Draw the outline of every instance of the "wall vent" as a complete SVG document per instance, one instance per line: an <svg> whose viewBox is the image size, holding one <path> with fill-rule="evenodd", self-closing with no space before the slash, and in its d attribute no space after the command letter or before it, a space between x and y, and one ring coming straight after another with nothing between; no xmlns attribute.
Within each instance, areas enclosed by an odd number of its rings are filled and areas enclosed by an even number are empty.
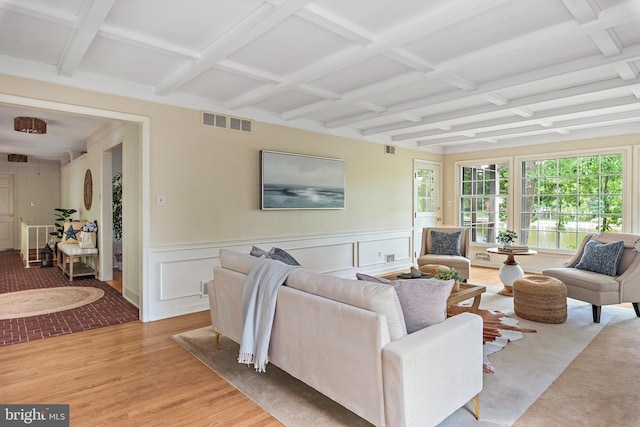
<svg viewBox="0 0 640 427"><path fill-rule="evenodd" d="M478 252L476 253L475 254L475 260L484 261L491 261L490 256L491 255L487 254Z"/></svg>
<svg viewBox="0 0 640 427"><path fill-rule="evenodd" d="M385 153L388 154L395 154L395 148L397 147L389 145L385 145Z"/></svg>
<svg viewBox="0 0 640 427"><path fill-rule="evenodd" d="M244 132L252 132L252 122L251 120L234 117L212 113L206 112L202 112L202 125Z"/></svg>

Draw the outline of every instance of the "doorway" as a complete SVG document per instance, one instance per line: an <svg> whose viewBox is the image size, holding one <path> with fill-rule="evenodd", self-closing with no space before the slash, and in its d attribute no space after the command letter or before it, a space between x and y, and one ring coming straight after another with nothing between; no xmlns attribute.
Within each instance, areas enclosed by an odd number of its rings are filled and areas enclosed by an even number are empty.
<svg viewBox="0 0 640 427"><path fill-rule="evenodd" d="M422 231L424 227L431 227L441 225L442 221L442 211L441 206L442 192L440 183L441 179L441 167L439 163L418 160L414 160L414 219L413 223L414 241L414 259L418 257L421 249L422 239Z"/></svg>
<svg viewBox="0 0 640 427"><path fill-rule="evenodd" d="M127 196L131 202L132 209L125 213L125 234L129 226L132 230L133 238L128 238L124 252L128 254L130 261L126 273L130 278L131 287L124 289L123 296L139 308L139 318L144 321L149 321L150 303L146 297L149 293L149 276L146 270L149 255L150 239L150 205L148 201L150 190L149 172L150 168L150 118L145 116L84 106L11 95L0 92L0 103L22 107L46 109L66 113L91 116L133 124L133 136L129 145L136 153L123 163L123 171L130 182L125 182L124 186L130 189ZM104 216L100 217L104 224ZM99 240L104 244L104 239Z"/></svg>
<svg viewBox="0 0 640 427"><path fill-rule="evenodd" d="M7 173L0 173L0 250L5 249L15 249L15 221L14 198L14 178L13 174Z"/></svg>

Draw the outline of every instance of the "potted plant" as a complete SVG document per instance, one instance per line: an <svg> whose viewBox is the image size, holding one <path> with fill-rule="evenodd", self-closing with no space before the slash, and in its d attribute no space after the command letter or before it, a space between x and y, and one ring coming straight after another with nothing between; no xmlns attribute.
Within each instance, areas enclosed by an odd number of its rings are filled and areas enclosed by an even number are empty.
<svg viewBox="0 0 640 427"><path fill-rule="evenodd" d="M501 231L498 233L497 240L499 242L506 246L511 245L518 237L516 233L514 231L510 230L505 230L507 231Z"/></svg>
<svg viewBox="0 0 640 427"><path fill-rule="evenodd" d="M453 287L452 292L459 292L459 283L465 281L461 274L457 269L451 268L448 269L442 268L436 270L435 278L441 280L449 280L453 279L455 282Z"/></svg>
<svg viewBox="0 0 640 427"><path fill-rule="evenodd" d="M112 181L112 212L113 232L113 236L114 240L119 241L122 239L122 175L120 171L113 176Z"/></svg>
<svg viewBox="0 0 640 427"><path fill-rule="evenodd" d="M57 212L55 222L56 231L50 232L49 234L58 238L58 239L62 239L64 231L64 222L69 221L72 215L78 211L76 209L72 209L56 208L55 211Z"/></svg>

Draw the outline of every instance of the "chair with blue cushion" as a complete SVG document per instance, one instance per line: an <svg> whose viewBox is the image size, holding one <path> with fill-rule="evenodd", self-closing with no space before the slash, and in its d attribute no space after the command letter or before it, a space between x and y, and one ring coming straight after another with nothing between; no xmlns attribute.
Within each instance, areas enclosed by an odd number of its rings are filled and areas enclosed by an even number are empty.
<svg viewBox="0 0 640 427"><path fill-rule="evenodd" d="M444 265L459 271L464 279L469 279L471 263L470 258L470 252L469 229L458 227L425 227L423 230L421 250L417 260L418 267L429 264Z"/></svg>
<svg viewBox="0 0 640 427"><path fill-rule="evenodd" d="M632 303L637 316L640 317L640 235L621 233L601 233L586 235L580 248L572 258L562 268L551 268L543 270L542 274L559 279L566 285L568 297L587 302L592 304L593 321L599 324L602 305L617 304L628 302Z"/></svg>

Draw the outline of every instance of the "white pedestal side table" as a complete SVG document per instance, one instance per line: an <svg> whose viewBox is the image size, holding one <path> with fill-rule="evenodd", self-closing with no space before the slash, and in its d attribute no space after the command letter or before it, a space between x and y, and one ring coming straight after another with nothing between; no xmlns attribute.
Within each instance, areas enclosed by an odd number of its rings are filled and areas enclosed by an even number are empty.
<svg viewBox="0 0 640 427"><path fill-rule="evenodd" d="M505 287L498 293L507 296L513 296L513 290L512 285L514 281L524 276L524 272L515 258L516 255L534 255L538 253L534 250L520 251L514 252L501 250L503 248L488 248L487 252L494 254L506 255L507 257L499 271L499 277Z"/></svg>

